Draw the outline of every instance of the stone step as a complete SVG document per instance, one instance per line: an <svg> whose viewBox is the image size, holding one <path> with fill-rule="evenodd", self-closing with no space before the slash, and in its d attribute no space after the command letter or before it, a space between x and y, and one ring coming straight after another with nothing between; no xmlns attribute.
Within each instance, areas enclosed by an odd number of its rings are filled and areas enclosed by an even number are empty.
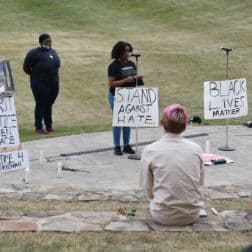
<svg viewBox="0 0 252 252"><path fill-rule="evenodd" d="M199 218L194 224L181 227L177 226L169 226L159 225L153 222L150 215L147 213L137 211L135 216L130 218L117 212L108 212L78 211L65 213L55 212L42 212L44 211L35 212L25 215L23 213L11 212L0 212L0 232L7 232L62 232L111 231L127 231L146 232L150 231L179 232L194 232L215 231L219 232L238 231L252 231L252 212L247 213L247 212L235 210L227 210L215 215L212 213L208 213L208 216Z"/></svg>
<svg viewBox="0 0 252 252"><path fill-rule="evenodd" d="M125 190L111 189L104 190L100 189L90 189L77 187L65 186L31 186L26 184L22 186L14 185L5 185L0 188L0 198L5 198L21 200L53 200L76 201L105 201L109 200L127 202L133 202L146 201L145 192L141 189L129 189ZM202 192L205 200L227 199L231 199L248 197L252 197L252 184L248 184L246 185L225 185L209 187L202 187Z"/></svg>

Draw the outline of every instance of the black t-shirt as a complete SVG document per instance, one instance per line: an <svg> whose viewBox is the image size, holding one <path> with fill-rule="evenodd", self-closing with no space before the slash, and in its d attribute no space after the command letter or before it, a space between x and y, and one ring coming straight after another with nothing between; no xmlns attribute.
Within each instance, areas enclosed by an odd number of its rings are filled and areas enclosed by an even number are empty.
<svg viewBox="0 0 252 252"><path fill-rule="evenodd" d="M115 77L115 80L121 80L126 78L130 76L136 76L136 68L135 63L131 61L127 61L127 63L126 64L122 64L120 61L116 60L115 60L109 65L108 70L108 76L112 76ZM136 85L136 81L131 82L133 83L128 83L124 84L121 86L119 87L135 87ZM115 87L110 87L110 91L114 96L115 92ZM138 81L138 85L143 85L143 81L139 79Z"/></svg>
<svg viewBox="0 0 252 252"><path fill-rule="evenodd" d="M25 66L31 69L30 80L32 85L41 84L58 84L59 80L58 70L60 66L60 59L55 50L51 49L47 50L43 48L39 47L33 49L28 52L25 58L24 62L24 66Z"/></svg>

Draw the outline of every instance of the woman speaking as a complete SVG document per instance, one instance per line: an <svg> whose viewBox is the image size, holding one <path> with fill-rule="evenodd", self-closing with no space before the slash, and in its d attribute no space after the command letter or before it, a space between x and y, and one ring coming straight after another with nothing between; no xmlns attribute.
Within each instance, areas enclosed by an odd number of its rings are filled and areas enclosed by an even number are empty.
<svg viewBox="0 0 252 252"><path fill-rule="evenodd" d="M109 89L109 96L108 94L109 102L113 112L114 103L115 87L136 87L136 67L134 63L128 59L129 55L133 50L133 48L130 43L122 41L118 41L114 46L111 53L111 58L115 60L111 63L108 68L108 80L110 88ZM131 131L130 127L113 127L112 130L113 134L114 146L114 155L122 155L124 152L130 154L134 154L135 152L129 144L130 136L130 131ZM120 144L121 129L123 133L123 152L122 152ZM137 76L138 82L139 85L143 85L143 76Z"/></svg>

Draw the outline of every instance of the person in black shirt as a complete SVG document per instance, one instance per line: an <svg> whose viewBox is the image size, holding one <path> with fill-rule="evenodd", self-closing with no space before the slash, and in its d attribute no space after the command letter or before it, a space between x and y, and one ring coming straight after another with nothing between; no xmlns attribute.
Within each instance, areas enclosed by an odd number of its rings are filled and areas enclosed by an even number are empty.
<svg viewBox="0 0 252 252"><path fill-rule="evenodd" d="M26 56L24 60L23 67L24 72L30 76L30 85L35 101L35 132L39 134L46 134L50 132L54 132L55 130L52 126L52 106L56 99L58 95L59 89L59 76L58 72L60 65L60 59L58 55L54 49L52 49L52 43L50 35L46 34L40 34L39 39L40 47L35 48L29 51ZM43 129L42 119L44 121L46 130Z"/></svg>
<svg viewBox="0 0 252 252"><path fill-rule="evenodd" d="M114 46L111 53L111 58L115 60L108 66L108 80L110 88L109 89L109 94L108 99L113 112L115 89L117 87L136 87L136 67L134 63L128 59L129 53L133 51L133 47L130 43L122 41L118 41ZM114 144L114 155L123 155L120 145L120 141L121 129L123 133L123 143L124 145L123 152L131 154L134 154L135 152L129 144L130 136L130 131L131 131L130 127L112 127L113 136ZM143 85L143 76L137 76L138 85Z"/></svg>

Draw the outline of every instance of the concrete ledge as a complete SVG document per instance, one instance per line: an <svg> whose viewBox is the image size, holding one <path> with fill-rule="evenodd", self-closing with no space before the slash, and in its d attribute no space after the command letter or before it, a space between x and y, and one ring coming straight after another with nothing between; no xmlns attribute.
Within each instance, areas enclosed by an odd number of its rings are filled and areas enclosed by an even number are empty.
<svg viewBox="0 0 252 252"><path fill-rule="evenodd" d="M123 190L111 189L107 190L91 189L86 189L77 187L61 186L33 186L25 185L21 186L13 185L9 185L7 186L2 186L0 189L0 199L4 198L22 200L53 200L76 201L105 201L109 200L127 202L133 202L146 201L145 192L141 189L133 189ZM252 187L251 183L246 185L228 185L209 187L202 187L202 192L204 196L205 200L228 199L251 197L252 195Z"/></svg>
<svg viewBox="0 0 252 252"><path fill-rule="evenodd" d="M53 232L78 232L93 231L97 232L104 231L125 231L146 232L151 231L174 232L209 232L247 231L252 231L252 213L246 213L242 211L234 211L228 210L220 213L216 216L211 213L206 217L203 217L193 224L181 227L179 226L165 226L154 223L148 213L141 212L137 212L135 217L130 219L115 212L99 212L83 211L63 213L52 215L52 212L33 212L31 216L25 216L21 213L20 215L14 214L15 219L7 219L4 217L12 215L7 212L0 212L0 232Z"/></svg>

